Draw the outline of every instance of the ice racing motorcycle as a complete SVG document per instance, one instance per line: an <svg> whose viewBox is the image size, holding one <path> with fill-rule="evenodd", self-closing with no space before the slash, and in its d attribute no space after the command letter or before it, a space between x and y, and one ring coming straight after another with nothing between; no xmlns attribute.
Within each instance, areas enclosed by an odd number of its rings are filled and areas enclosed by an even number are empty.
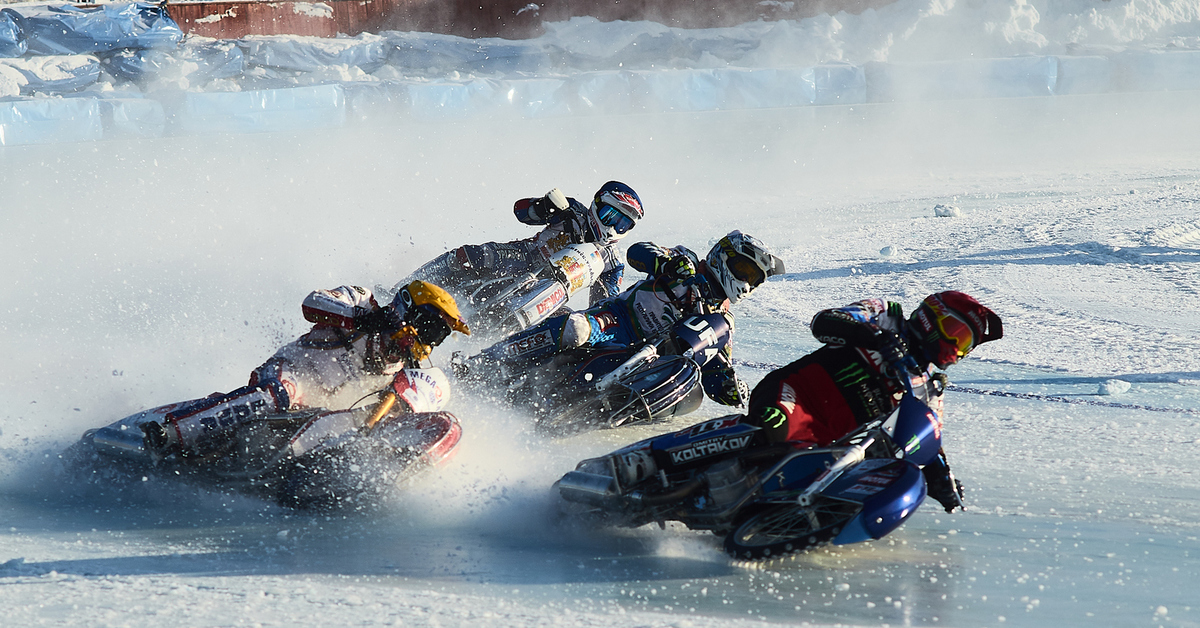
<svg viewBox="0 0 1200 628"><path fill-rule="evenodd" d="M507 402L533 413L538 430L551 435L562 435L603 428L610 428L685 415L696 410L702 403L701 368L729 343L732 329L728 318L721 313L691 316L678 321L665 333L638 345L601 344L563 352L535 364L516 367L505 365L493 371L478 372L470 367L456 369L465 379L502 394ZM537 343L539 336L527 340Z"/></svg>
<svg viewBox="0 0 1200 628"><path fill-rule="evenodd" d="M599 247L592 243L570 244L549 256L542 267L535 272L525 272L513 275L476 278L450 278L445 273L445 255L440 256L422 266L389 291L394 293L411 279L421 279L433 282L453 294L469 320L475 333L497 338L512 334L542 322L565 306L573 295L592 286L604 271L605 264Z"/></svg>
<svg viewBox="0 0 1200 628"><path fill-rule="evenodd" d="M584 460L553 485L563 514L594 524L635 527L654 522L680 521L690 528L723 535L726 552L739 559L763 559L781 556L829 543L840 545L881 538L902 524L925 499L927 489L920 466L933 460L940 448L940 421L935 412L909 392L892 414L869 423L827 447L795 448L789 445L753 446L758 428L741 422L739 415L710 420L681 431L643 440L599 458Z"/></svg>
<svg viewBox="0 0 1200 628"><path fill-rule="evenodd" d="M157 460L144 448L142 423L162 420L166 414L188 402L167 405L136 413L106 426L88 431L63 456L69 470L78 476L85 474L93 480L117 485L149 475L176 477L219 489L227 489L269 499L287 507L322 510L371 506L389 491L445 460L456 448L463 433L458 419L448 411L407 412L408 405L396 395L396 382L410 371L430 372L438 369L408 369L397 374L390 387L374 395L378 402L343 410L314 408L257 416L239 425L226 441L226 447L199 459L172 454Z"/></svg>

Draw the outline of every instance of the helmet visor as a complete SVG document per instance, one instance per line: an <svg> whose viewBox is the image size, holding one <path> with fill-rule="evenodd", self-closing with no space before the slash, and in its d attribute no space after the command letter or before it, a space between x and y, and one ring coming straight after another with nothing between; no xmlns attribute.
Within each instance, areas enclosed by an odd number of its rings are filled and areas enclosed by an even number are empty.
<svg viewBox="0 0 1200 628"><path fill-rule="evenodd" d="M619 234L623 234L632 229L635 223L634 219L630 217L612 205L602 204L597 208L597 217L602 224L612 228Z"/></svg>
<svg viewBox="0 0 1200 628"><path fill-rule="evenodd" d="M747 282L751 286L758 286L765 280L766 276L765 272L751 259L742 255L731 255L727 261L727 265L733 276L740 280Z"/></svg>
<svg viewBox="0 0 1200 628"><path fill-rule="evenodd" d="M966 355L975 347L974 335L966 321L956 313L947 309L940 309L935 312L935 323L943 339L938 352L937 361L940 366L953 364Z"/></svg>
<svg viewBox="0 0 1200 628"><path fill-rule="evenodd" d="M446 339L451 333L451 327L439 310L430 304L416 306L407 318L407 322L412 325L417 334L417 340L421 343L430 347L438 345Z"/></svg>

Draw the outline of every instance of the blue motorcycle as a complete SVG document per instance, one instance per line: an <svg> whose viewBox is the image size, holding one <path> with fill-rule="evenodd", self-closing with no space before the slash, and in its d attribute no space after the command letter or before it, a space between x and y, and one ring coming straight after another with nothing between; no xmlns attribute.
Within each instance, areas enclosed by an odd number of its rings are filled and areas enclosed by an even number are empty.
<svg viewBox="0 0 1200 628"><path fill-rule="evenodd" d="M474 385L501 394L508 403L531 413L539 430L550 435L561 435L665 419L693 412L700 406L704 396L701 380L701 368L715 357L729 341L732 330L728 317L720 313L690 316L678 321L666 332L637 345L603 344L576 349L553 355L533 364L497 365L487 370L456 370L460 377Z"/></svg>
<svg viewBox="0 0 1200 628"><path fill-rule="evenodd" d="M800 448L787 445L760 446L756 437L760 428L743 423L739 414L713 419L676 432L640 441L605 456L582 461L554 485L562 514L596 524L630 527L675 520L697 530L708 530L725 537L724 548L738 559L764 559L786 555L829 543L840 545L878 539L893 531L912 515L926 497L926 484L920 467L932 461L941 447L940 421L935 412L909 391L893 413L864 425L829 446Z"/></svg>

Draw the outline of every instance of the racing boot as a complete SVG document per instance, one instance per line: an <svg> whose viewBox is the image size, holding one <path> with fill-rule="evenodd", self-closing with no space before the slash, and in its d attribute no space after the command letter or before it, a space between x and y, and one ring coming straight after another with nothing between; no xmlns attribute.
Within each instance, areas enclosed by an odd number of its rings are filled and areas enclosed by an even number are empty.
<svg viewBox="0 0 1200 628"><path fill-rule="evenodd" d="M140 425L143 435L143 447L149 457L156 464L169 455L179 451L178 441L173 430L169 430L164 424L156 421L149 421Z"/></svg>
<svg viewBox="0 0 1200 628"><path fill-rule="evenodd" d="M626 490L631 487L654 475L658 472L658 468L648 447L625 452L613 457L613 462L619 484L622 491Z"/></svg>

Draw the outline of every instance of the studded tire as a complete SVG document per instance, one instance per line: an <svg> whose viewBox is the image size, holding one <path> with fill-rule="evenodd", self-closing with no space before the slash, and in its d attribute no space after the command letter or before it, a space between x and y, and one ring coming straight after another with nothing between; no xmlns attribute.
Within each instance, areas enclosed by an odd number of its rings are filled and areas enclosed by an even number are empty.
<svg viewBox="0 0 1200 628"><path fill-rule="evenodd" d="M796 504L765 504L748 511L735 523L734 529L725 537L725 550L735 558L747 560L767 559L804 551L830 542L841 532L844 527L860 510L862 506L852 502L819 497L811 506L803 506Z"/></svg>

